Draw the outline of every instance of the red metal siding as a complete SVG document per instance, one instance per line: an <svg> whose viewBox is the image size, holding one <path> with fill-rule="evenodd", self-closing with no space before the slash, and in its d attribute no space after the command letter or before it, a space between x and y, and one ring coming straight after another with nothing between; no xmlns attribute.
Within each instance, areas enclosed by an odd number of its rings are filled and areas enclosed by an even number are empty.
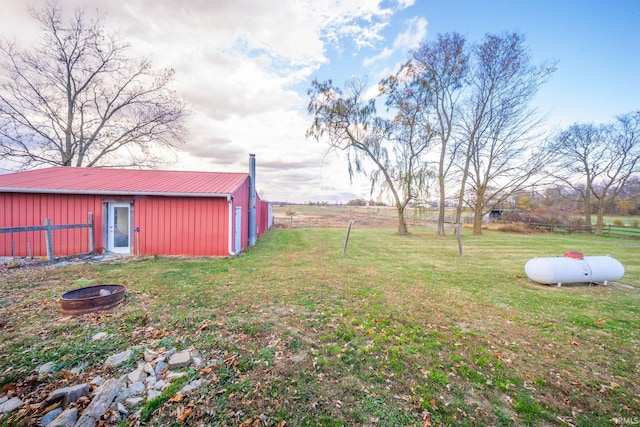
<svg viewBox="0 0 640 427"><path fill-rule="evenodd" d="M147 196L136 198L134 202L134 227L140 227L139 236L135 236L135 253L142 255L228 256L228 201L224 198L202 198L182 197L178 198L166 197Z"/></svg>
<svg viewBox="0 0 640 427"><path fill-rule="evenodd" d="M102 246L102 197L89 195L30 194L17 193L0 193L0 205L4 206L0 213L0 227L42 226L46 217L52 225L77 224L86 224L88 220L88 212L94 212L94 242L96 247ZM46 245L43 231L0 233L0 256L10 256L12 252L11 246L13 241L15 256L27 256L29 246L33 256L46 256ZM53 230L54 252L55 256L63 256L89 252L88 229L81 229Z"/></svg>
<svg viewBox="0 0 640 427"><path fill-rule="evenodd" d="M125 197L98 195L0 192L0 227L41 226L48 217L53 225L87 223L89 211L94 213L94 242L97 249L107 247L103 234L106 227L106 202L132 202L133 228L139 227L141 232L133 234L133 254L148 255L228 256L230 250L235 250L235 242L230 241L229 229L231 220L231 237L235 238L235 221L229 217L230 209L228 200L224 197L179 197L148 195ZM44 231L33 232L0 234L0 256L11 256L13 240L15 256L28 256L27 241L30 245L33 256L46 256ZM85 253L89 250L87 229L54 230L54 255L58 256ZM247 175L243 175L244 179L236 188L232 195L231 213L235 216L235 208L240 207L242 211L241 249L247 248L249 237L248 211L249 203L249 180ZM256 216L257 236L263 235L267 228L268 204L258 199Z"/></svg>

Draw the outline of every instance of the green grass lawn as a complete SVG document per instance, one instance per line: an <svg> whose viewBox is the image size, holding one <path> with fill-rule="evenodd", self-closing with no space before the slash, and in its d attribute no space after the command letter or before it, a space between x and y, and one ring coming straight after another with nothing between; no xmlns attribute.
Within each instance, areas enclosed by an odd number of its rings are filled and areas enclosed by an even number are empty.
<svg viewBox="0 0 640 427"><path fill-rule="evenodd" d="M197 372L208 384L188 399L192 413L186 425L240 425L334 426L349 425L562 425L603 426L640 418L640 255L640 241L585 235L521 235L487 231L480 238L463 231L464 257L459 257L455 236L436 237L434 229L411 228L411 236L396 236L393 228L370 229L353 227L346 255L342 257L345 229L313 228L273 229L259 239L257 245L233 260L154 258L96 265L78 265L12 273L0 281L0 386L24 379L35 366L54 360L61 380L68 369L81 366L84 370L75 381L92 377L108 355L133 347L196 347L213 368ZM560 256L567 250L579 250L590 256L609 254L626 266L625 278L609 286L570 285L559 288L532 283L524 273L524 265L531 257ZM126 303L110 311L76 318L62 318L58 313L58 296L68 289L97 283L122 283L127 289ZM152 413L149 425L172 425L176 406L188 403L168 401ZM90 337L101 330L114 334L111 340L94 344ZM100 374L113 377L125 371Z"/></svg>

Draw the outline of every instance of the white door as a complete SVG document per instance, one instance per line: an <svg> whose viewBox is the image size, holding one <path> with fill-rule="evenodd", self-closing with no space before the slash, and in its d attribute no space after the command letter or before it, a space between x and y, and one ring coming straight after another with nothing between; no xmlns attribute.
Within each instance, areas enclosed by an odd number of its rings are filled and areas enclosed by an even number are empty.
<svg viewBox="0 0 640 427"><path fill-rule="evenodd" d="M125 254L129 254L131 245L131 228L130 223L131 207L129 203L110 203L108 211L108 225L107 250L114 253Z"/></svg>

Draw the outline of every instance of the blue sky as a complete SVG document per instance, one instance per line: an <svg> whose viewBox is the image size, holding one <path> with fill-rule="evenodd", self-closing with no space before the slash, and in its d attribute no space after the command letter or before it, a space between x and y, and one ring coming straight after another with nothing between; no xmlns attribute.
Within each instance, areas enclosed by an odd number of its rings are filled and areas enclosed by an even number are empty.
<svg viewBox="0 0 640 427"><path fill-rule="evenodd" d="M103 17L108 30L131 43L131 56L150 56L157 68L171 67L176 71L174 85L177 92L191 106L193 113L188 122L189 136L177 153L176 161L165 168L188 170L246 171L249 153L256 153L258 172L258 189L264 199L276 201L345 201L370 195L366 179L349 183L345 156L338 153L326 154L326 146L304 136L312 120L306 113L307 91L313 79L331 79L340 86L350 77L367 75L372 85L396 70L421 40L433 40L436 34L456 31L466 36L469 42L479 42L484 34L516 31L525 35L534 60L556 59L559 67L534 100L538 109L549 116L545 125L551 130L579 122L606 123L619 114L640 110L640 0L437 0L286 0L274 2L261 0L130 0L125 3L96 0L58 0L67 13L77 6ZM24 0L1 0L0 34L29 48L38 38L37 26L29 17ZM37 0L32 3L42 5L44 0Z"/></svg>
<svg viewBox="0 0 640 427"><path fill-rule="evenodd" d="M536 101L541 111L550 113L548 124L562 126L575 122L608 122L616 115L640 110L640 1L632 0L595 1L541 0L442 0L438 1L418 0L414 5L396 14L383 34L387 45L417 16L427 20L425 41L433 40L437 33L457 32L465 36L469 42L479 42L486 33L518 32L524 34L535 62L552 59L558 60L557 70L542 88ZM329 65L318 70L318 76L334 78L334 82L340 82L338 75L374 75L377 70L363 66L363 59L380 51L378 47L360 51L332 52ZM406 59L406 53L398 52L393 57L397 62ZM380 76L376 76L370 80L378 81Z"/></svg>

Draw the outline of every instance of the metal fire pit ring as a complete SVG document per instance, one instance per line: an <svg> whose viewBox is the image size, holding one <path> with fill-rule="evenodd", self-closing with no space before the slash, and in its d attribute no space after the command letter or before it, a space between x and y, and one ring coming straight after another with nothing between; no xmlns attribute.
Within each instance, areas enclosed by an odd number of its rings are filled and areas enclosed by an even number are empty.
<svg viewBox="0 0 640 427"><path fill-rule="evenodd" d="M80 288L66 292L60 297L61 314L74 316L102 310L108 310L119 304L124 298L125 290L124 286L115 284L104 284Z"/></svg>

